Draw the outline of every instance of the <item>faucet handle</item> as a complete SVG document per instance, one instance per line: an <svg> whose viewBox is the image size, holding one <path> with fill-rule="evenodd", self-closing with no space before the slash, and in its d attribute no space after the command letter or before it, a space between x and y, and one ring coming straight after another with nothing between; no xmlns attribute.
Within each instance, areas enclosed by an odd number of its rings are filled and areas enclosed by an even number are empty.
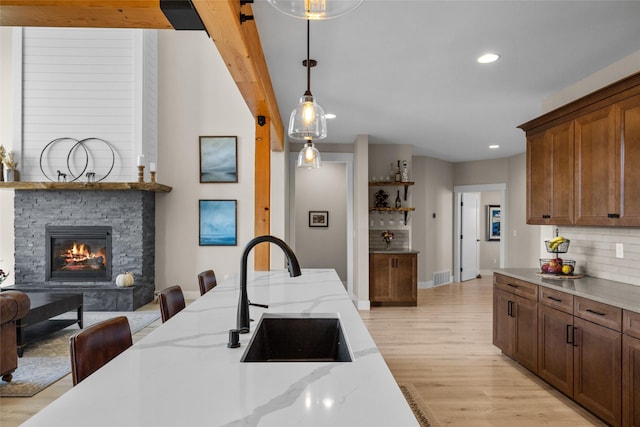
<svg viewBox="0 0 640 427"><path fill-rule="evenodd" d="M230 329L229 332L229 341L227 345L228 348L236 348L240 347L239 336L239 330L235 329Z"/></svg>

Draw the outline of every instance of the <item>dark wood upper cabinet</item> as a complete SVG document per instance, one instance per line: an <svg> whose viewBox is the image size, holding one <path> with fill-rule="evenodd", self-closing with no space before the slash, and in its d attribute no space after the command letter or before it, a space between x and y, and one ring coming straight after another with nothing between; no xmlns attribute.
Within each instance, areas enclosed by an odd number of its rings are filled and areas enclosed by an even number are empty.
<svg viewBox="0 0 640 427"><path fill-rule="evenodd" d="M640 72L520 126L527 134L527 224L608 226L640 226L640 160Z"/></svg>

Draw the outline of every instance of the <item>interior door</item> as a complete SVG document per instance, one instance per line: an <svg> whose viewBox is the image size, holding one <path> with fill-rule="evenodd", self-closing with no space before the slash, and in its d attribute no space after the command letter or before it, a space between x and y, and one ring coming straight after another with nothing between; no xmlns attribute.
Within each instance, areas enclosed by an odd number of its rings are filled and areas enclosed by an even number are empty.
<svg viewBox="0 0 640 427"><path fill-rule="evenodd" d="M460 238L461 258L460 266L461 264L460 280L464 281L476 278L479 273L478 246L479 244L478 225L479 211L479 193L463 193L461 196L461 234Z"/></svg>

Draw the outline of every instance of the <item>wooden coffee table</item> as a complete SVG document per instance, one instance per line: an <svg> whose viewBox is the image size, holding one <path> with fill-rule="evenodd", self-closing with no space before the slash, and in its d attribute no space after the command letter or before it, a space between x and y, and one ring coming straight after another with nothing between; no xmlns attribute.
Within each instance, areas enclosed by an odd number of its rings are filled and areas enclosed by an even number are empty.
<svg viewBox="0 0 640 427"><path fill-rule="evenodd" d="M31 307L27 315L17 321L17 342L18 356L22 357L24 349L27 343L27 338L32 338L50 333L61 329L76 323L83 329L83 293L60 293L38 292L24 292L29 296ZM68 319L51 319L54 317L73 310L77 310L77 317Z"/></svg>

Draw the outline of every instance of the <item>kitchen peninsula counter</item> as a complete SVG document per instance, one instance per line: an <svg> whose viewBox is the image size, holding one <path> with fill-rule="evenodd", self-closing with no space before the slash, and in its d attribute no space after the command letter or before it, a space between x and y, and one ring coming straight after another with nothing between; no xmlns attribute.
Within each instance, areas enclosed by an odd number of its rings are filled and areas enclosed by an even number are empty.
<svg viewBox="0 0 640 427"><path fill-rule="evenodd" d="M585 276L579 279L548 279L537 275L538 270L532 268L528 269L522 268L508 268L504 269L498 269L494 272L553 289L560 290L567 293L583 297L624 309L640 313L640 286L593 277Z"/></svg>
<svg viewBox="0 0 640 427"><path fill-rule="evenodd" d="M53 402L26 422L25 426L230 426L418 426L417 422L386 364L334 270L304 270L300 277L291 278L286 271L249 273L248 297L252 302L270 305L268 309L251 306L252 332L240 336L241 348L227 349L229 330L236 328L236 311L239 293L239 277L233 275L153 331L115 359ZM239 363L262 314L267 313L338 313L354 358L353 362L330 363L324 362Z"/></svg>

